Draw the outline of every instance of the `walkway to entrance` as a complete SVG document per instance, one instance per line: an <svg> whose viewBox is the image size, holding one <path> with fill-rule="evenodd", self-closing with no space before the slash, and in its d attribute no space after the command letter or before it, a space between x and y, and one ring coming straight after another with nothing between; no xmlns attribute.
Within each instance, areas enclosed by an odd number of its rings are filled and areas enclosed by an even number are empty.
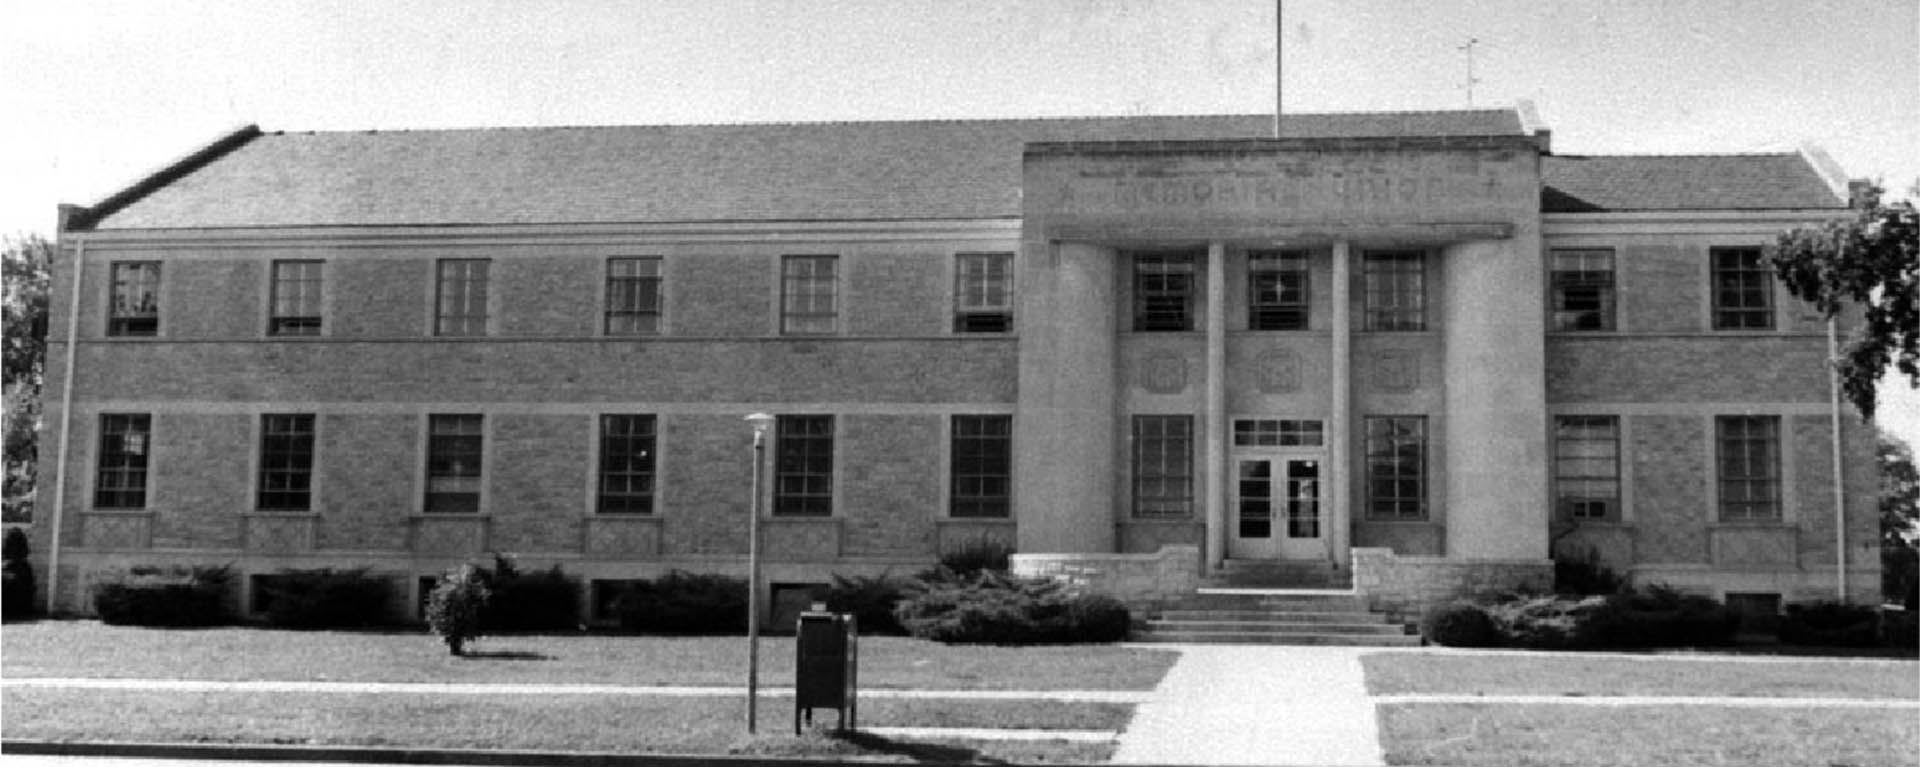
<svg viewBox="0 0 1920 767"><path fill-rule="evenodd" d="M1367 648L1193 645L1182 647L1182 656L1161 682L1150 701L1139 706L1112 759L1114 764L1302 765L1384 765L1373 701L1368 696L1359 656Z"/></svg>

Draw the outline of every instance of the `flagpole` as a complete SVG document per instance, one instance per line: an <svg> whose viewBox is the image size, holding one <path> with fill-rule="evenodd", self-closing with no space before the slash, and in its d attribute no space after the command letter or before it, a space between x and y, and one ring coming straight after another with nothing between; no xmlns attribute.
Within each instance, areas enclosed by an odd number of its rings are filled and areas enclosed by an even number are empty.
<svg viewBox="0 0 1920 767"><path fill-rule="evenodd" d="M1281 137L1281 116L1283 100L1283 72L1282 53L1284 33L1283 14L1283 0L1276 0L1275 5L1276 52L1275 59L1275 71L1276 77L1273 128L1273 137L1277 139Z"/></svg>

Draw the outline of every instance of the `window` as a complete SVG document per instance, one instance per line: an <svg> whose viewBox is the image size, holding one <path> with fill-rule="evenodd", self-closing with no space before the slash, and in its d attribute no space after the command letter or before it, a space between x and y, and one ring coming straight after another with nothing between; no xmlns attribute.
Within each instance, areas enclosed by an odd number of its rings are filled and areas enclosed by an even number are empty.
<svg viewBox="0 0 1920 767"><path fill-rule="evenodd" d="M1249 313L1249 330L1307 330L1309 326L1309 307L1308 303L1309 277L1307 255L1299 252L1255 252L1248 255Z"/></svg>
<svg viewBox="0 0 1920 767"><path fill-rule="evenodd" d="M1608 249L1584 249L1580 250L1553 250L1551 254L1552 328L1559 331L1614 330L1615 324L1614 253Z"/></svg>
<svg viewBox="0 0 1920 767"><path fill-rule="evenodd" d="M480 336L487 334L488 314L488 278L490 262L482 259L455 259L438 261L438 291L435 334L443 336Z"/></svg>
<svg viewBox="0 0 1920 767"><path fill-rule="evenodd" d="M1422 416L1365 417L1366 436L1368 516L1377 520L1420 520L1426 518L1425 473L1426 418Z"/></svg>
<svg viewBox="0 0 1920 767"><path fill-rule="evenodd" d="M1324 440L1323 423L1317 420L1245 419L1236 419L1233 423L1235 447L1261 447L1284 446L1318 447L1323 445Z"/></svg>
<svg viewBox="0 0 1920 767"><path fill-rule="evenodd" d="M1721 521L1774 521L1781 517L1779 485L1779 418L1774 416L1722 416L1716 418L1716 432L1719 517Z"/></svg>
<svg viewBox="0 0 1920 767"><path fill-rule="evenodd" d="M783 281L781 331L787 334L830 334L835 332L837 319L837 282L836 271L837 257L830 255L784 256L782 263Z"/></svg>
<svg viewBox="0 0 1920 767"><path fill-rule="evenodd" d="M1133 417L1133 495L1134 517L1146 519L1182 519L1191 517L1193 508L1192 439L1192 416L1162 416L1138 415Z"/></svg>
<svg viewBox="0 0 1920 767"><path fill-rule="evenodd" d="M483 443L483 416L475 414L445 415L430 415L427 464L427 483L424 510L429 513L477 513L480 509L482 478Z"/></svg>
<svg viewBox="0 0 1920 767"><path fill-rule="evenodd" d="M262 418L257 508L264 511L305 511L310 509L315 435L315 416L311 414L265 414Z"/></svg>
<svg viewBox="0 0 1920 767"><path fill-rule="evenodd" d="M151 446L150 435L151 423L149 414L102 414L94 505L102 509L138 509L146 507L146 484Z"/></svg>
<svg viewBox="0 0 1920 767"><path fill-rule="evenodd" d="M1618 521L1620 494L1619 439L1618 418L1611 416L1560 416L1555 419L1554 480L1556 507L1564 519L1591 521Z"/></svg>
<svg viewBox="0 0 1920 767"><path fill-rule="evenodd" d="M160 262L114 262L111 267L111 292L108 336L156 336L159 325L159 298Z"/></svg>
<svg viewBox="0 0 1920 767"><path fill-rule="evenodd" d="M1013 330L1013 296L1012 253L967 253L957 255L956 266L954 333L1003 333Z"/></svg>
<svg viewBox="0 0 1920 767"><path fill-rule="evenodd" d="M651 415L603 415L600 422L599 488L596 510L604 514L652 514L656 463L656 418Z"/></svg>
<svg viewBox="0 0 1920 767"><path fill-rule="evenodd" d="M323 320L322 305L323 261L274 261L272 267L270 335L291 336L320 336Z"/></svg>
<svg viewBox="0 0 1920 767"><path fill-rule="evenodd" d="M775 427L775 487L772 513L777 516L830 516L832 512L833 480L833 415L783 415L777 417Z"/></svg>
<svg viewBox="0 0 1920 767"><path fill-rule="evenodd" d="M1194 258L1190 255L1137 255L1134 259L1134 328L1135 332L1187 331L1191 329L1194 306Z"/></svg>
<svg viewBox="0 0 1920 767"><path fill-rule="evenodd" d="M1713 327L1717 330L1738 329L1772 329L1774 322L1772 305L1773 275L1763 262L1760 248L1713 248L1710 252L1712 278Z"/></svg>
<svg viewBox="0 0 1920 767"><path fill-rule="evenodd" d="M1363 255L1363 303L1364 329L1368 331L1421 331L1426 329L1424 284L1425 254L1419 251L1369 252Z"/></svg>
<svg viewBox="0 0 1920 767"><path fill-rule="evenodd" d="M653 335L658 333L661 313L661 260L656 257L624 257L608 259L606 308L604 332L608 335Z"/></svg>
<svg viewBox="0 0 1920 767"><path fill-rule="evenodd" d="M970 517L1005 518L1010 516L1011 474L1011 416L999 415L969 416L952 416L950 517Z"/></svg>

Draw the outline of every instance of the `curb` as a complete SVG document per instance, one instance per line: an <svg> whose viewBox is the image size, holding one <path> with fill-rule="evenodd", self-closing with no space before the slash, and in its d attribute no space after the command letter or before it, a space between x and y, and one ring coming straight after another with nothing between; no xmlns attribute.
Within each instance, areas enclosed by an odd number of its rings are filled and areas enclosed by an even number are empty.
<svg viewBox="0 0 1920 767"><path fill-rule="evenodd" d="M334 762L354 764L459 765L482 767L757 767L871 767L882 764L912 764L916 767L978 767L976 763L892 762L875 759L848 759L715 755L632 754L604 752L577 752L379 747L119 742L84 742L0 739L0 754L47 756L126 757L158 759ZM1052 767L1083 767L1076 765L1048 765Z"/></svg>

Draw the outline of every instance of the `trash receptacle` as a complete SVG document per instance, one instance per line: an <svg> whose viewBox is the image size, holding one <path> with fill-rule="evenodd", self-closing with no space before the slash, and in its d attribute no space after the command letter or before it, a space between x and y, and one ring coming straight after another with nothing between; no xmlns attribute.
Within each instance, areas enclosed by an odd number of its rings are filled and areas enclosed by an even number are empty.
<svg viewBox="0 0 1920 767"><path fill-rule="evenodd" d="M839 731L857 729L857 626L853 615L826 612L823 605L815 604L814 609L800 614L797 625L794 733L801 734L804 722L811 725L814 708L833 708L837 711Z"/></svg>

